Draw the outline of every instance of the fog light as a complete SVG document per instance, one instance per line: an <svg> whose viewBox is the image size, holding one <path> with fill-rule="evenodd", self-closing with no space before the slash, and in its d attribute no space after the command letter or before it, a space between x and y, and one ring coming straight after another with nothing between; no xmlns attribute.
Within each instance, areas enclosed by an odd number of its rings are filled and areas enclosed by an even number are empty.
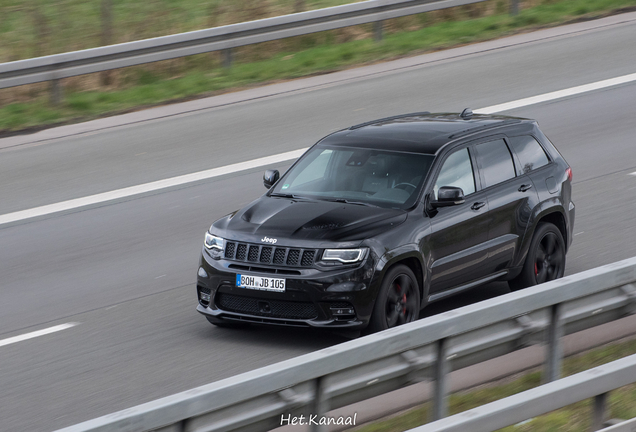
<svg viewBox="0 0 636 432"><path fill-rule="evenodd" d="M355 310L351 307L343 308L335 307L331 307L330 309L332 314L334 317L343 316L351 316L355 314Z"/></svg>
<svg viewBox="0 0 636 432"><path fill-rule="evenodd" d="M210 301L210 295L209 293L201 292L200 294L200 298L201 302L209 303Z"/></svg>

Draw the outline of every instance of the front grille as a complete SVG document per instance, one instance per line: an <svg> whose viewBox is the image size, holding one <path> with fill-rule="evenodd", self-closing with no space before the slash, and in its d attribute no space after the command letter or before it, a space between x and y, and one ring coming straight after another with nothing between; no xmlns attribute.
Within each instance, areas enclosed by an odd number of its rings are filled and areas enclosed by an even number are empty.
<svg viewBox="0 0 636 432"><path fill-rule="evenodd" d="M241 261L245 261L246 257L247 245L245 244L239 244L237 250L236 255L236 259Z"/></svg>
<svg viewBox="0 0 636 432"><path fill-rule="evenodd" d="M308 266L312 265L314 259L315 251L311 250L305 250L302 255L301 265L304 266Z"/></svg>
<svg viewBox="0 0 636 432"><path fill-rule="evenodd" d="M272 247L262 247L260 258L260 262L264 263L268 263L271 261Z"/></svg>
<svg viewBox="0 0 636 432"><path fill-rule="evenodd" d="M298 260L300 255L300 250L296 249L291 249L288 254L287 261L287 265L291 265L293 266L298 264Z"/></svg>
<svg viewBox="0 0 636 432"><path fill-rule="evenodd" d="M273 263L276 264L284 264L285 260L286 250L285 248L276 248L274 255Z"/></svg>
<svg viewBox="0 0 636 432"><path fill-rule="evenodd" d="M233 257L235 252L236 245L237 244L228 242L226 245L225 252L225 256L226 258L231 257Z"/></svg>
<svg viewBox="0 0 636 432"><path fill-rule="evenodd" d="M316 318L318 314L317 309L313 303L309 302L296 302L276 300L262 300L251 298L238 296L222 293L218 293L216 300L216 305L221 309L226 311L273 318L298 319L311 319Z"/></svg>
<svg viewBox="0 0 636 432"><path fill-rule="evenodd" d="M256 262L258 260L259 252L259 247L254 245L253 245L249 247L248 260L248 261L252 262Z"/></svg>
<svg viewBox="0 0 636 432"><path fill-rule="evenodd" d="M313 249L306 249L266 246L230 241L226 241L224 257L229 260L251 263L272 264L278 266L305 267L310 267L314 264L314 260L317 255L317 250Z"/></svg>

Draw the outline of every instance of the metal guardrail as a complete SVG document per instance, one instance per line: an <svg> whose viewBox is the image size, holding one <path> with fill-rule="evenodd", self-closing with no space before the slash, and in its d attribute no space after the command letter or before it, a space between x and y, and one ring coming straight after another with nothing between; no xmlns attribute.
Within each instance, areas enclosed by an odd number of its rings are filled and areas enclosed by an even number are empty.
<svg viewBox="0 0 636 432"><path fill-rule="evenodd" d="M229 50L236 47L367 23L381 23L383 20L485 1L486 0L369 0L362 2L247 22L155 38L5 63L0 64L0 88L4 88L46 81L56 82L62 78L170 59L219 50ZM512 0L511 10L513 10L519 0ZM381 27L376 27L376 37L381 35Z"/></svg>
<svg viewBox="0 0 636 432"><path fill-rule="evenodd" d="M605 429L603 428L608 392L636 382L636 354L579 373L460 413L410 430L407 432L490 432L564 407L589 398L595 398L592 413L592 431L602 430L609 432L634 432L636 428L636 418Z"/></svg>
<svg viewBox="0 0 636 432"><path fill-rule="evenodd" d="M317 415L319 419L331 410L397 389L422 380L435 380L433 421L447 415L448 372L505 354L535 343L548 342L545 379L552 381L559 377L561 357L561 336L614 320L636 312L636 257L517 292L512 293L444 313L252 371L63 429L58 432L117 431L189 431L269 430L281 425L281 416ZM313 425L313 430L322 430L323 426Z"/></svg>

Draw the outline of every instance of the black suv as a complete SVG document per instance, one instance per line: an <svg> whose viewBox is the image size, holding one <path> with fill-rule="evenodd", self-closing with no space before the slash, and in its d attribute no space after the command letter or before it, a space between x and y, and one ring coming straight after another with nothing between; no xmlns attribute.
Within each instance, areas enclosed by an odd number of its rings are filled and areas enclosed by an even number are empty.
<svg viewBox="0 0 636 432"><path fill-rule="evenodd" d="M513 290L560 278L564 274L566 252L572 240L574 205L571 200L572 170L533 120L501 116L475 115L468 108L460 114L415 113L371 121L330 134L308 150L281 178L276 170L267 170L263 179L268 192L244 208L214 222L205 238L197 281L198 309L212 324L261 323L294 326L380 330L416 320L421 309L430 303L493 280L507 280Z"/></svg>

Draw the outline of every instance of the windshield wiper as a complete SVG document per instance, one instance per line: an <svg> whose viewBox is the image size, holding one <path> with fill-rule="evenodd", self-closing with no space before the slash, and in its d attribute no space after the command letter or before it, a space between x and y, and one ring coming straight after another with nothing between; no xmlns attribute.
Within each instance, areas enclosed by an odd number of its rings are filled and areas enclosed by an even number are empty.
<svg viewBox="0 0 636 432"><path fill-rule="evenodd" d="M343 198L336 198L338 199L330 200L330 201L355 205L359 205L375 207L379 207L379 206L365 202L355 201L348 200Z"/></svg>
<svg viewBox="0 0 636 432"><path fill-rule="evenodd" d="M309 198L293 194L277 193L272 193L268 196L273 197L279 197L295 199L309 199Z"/></svg>

